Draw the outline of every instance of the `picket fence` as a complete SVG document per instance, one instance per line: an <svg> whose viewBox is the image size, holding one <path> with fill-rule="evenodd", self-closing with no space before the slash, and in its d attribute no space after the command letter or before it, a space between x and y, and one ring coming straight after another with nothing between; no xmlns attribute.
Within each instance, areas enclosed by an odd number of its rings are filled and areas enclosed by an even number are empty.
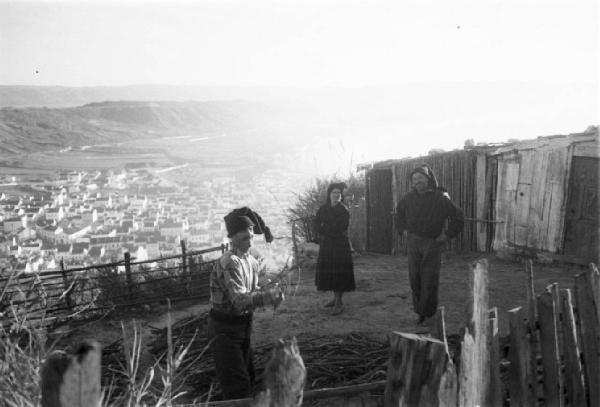
<svg viewBox="0 0 600 407"><path fill-rule="evenodd" d="M386 381L331 389L302 390L290 386L285 374L265 379L271 402L262 398L209 402L201 406L217 406L276 407L272 400L296 400L289 407L298 407L315 399L337 397L339 407L362 406L459 406L464 407L487 406L600 406L600 276L595 265L574 278L574 293L569 289L560 289L554 283L536 296L533 283L533 263L527 262L527 306L509 310L509 339L501 350L498 329L498 309L489 309L488 284L488 262L480 259L470 267L470 285L466 324L461 333L460 354L450 355L446 334L443 308L439 309L427 335L397 332L389 333L390 349ZM77 353L65 361L64 355L49 358L43 370L53 377L42 377L42 407L80 407L97 405L100 395L100 347L96 344L82 344ZM374 395L368 404L364 399L364 392ZM363 395L359 401L354 395L359 392Z"/></svg>

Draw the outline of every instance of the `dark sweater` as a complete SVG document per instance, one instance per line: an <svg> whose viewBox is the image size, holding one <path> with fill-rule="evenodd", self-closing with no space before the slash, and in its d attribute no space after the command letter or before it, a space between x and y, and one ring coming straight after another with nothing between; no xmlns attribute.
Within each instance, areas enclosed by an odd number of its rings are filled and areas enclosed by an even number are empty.
<svg viewBox="0 0 600 407"><path fill-rule="evenodd" d="M327 237L339 237L346 236L349 225L349 212L345 205L341 203L339 203L333 207L329 204L322 205L318 210L315 219L315 230L319 236L320 235Z"/></svg>
<svg viewBox="0 0 600 407"><path fill-rule="evenodd" d="M464 223L463 211L455 205L444 192L437 190L431 190L424 193L420 194L413 190L405 195L400 201L396 209L396 226L398 233L402 234L404 229L419 236L429 238L435 238L440 235L443 229L446 219L449 220L448 227L445 233L450 238L454 237L462 231Z"/></svg>

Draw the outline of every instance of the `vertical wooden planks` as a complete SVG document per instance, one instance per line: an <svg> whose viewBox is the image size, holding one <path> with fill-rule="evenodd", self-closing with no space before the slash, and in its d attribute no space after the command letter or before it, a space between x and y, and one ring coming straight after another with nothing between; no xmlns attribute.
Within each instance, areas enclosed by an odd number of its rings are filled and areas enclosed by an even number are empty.
<svg viewBox="0 0 600 407"><path fill-rule="evenodd" d="M392 183L392 235L391 237L392 241L391 250L391 254L394 255L398 254L397 243L397 239L400 237L396 230L396 209L400 198L398 195L398 184L396 176L396 165L391 165Z"/></svg>
<svg viewBox="0 0 600 407"><path fill-rule="evenodd" d="M532 176L534 159L535 154L534 150L524 150L520 152L520 160L518 182L517 181L515 200L515 238L514 243L520 246L526 246L530 231L529 224L529 217L531 197L531 192L533 180Z"/></svg>
<svg viewBox="0 0 600 407"><path fill-rule="evenodd" d="M535 376L535 371L531 372L531 354L530 343L527 334L527 328L524 319L525 316L522 307L518 307L509 311L510 343L509 358L510 362L509 373L509 381L510 407L528 407L536 405L536 397L533 388L529 385L532 381L531 375Z"/></svg>
<svg viewBox="0 0 600 407"><path fill-rule="evenodd" d="M529 259L525 262L525 266L527 285L527 291L526 295L527 301L527 329L529 341L530 369L529 381L528 385L533 394L533 400L537 400L538 387L537 374L537 358L539 346L538 316L536 295L535 293L534 280L533 261Z"/></svg>
<svg viewBox="0 0 600 407"><path fill-rule="evenodd" d="M546 291L538 296L538 304L540 339L540 347L542 356L543 374L543 385L545 401L546 406L564 406L560 355L559 350L558 325L558 285L554 283L546 289Z"/></svg>
<svg viewBox="0 0 600 407"><path fill-rule="evenodd" d="M600 279L597 271L592 266L589 270L576 276L575 281L575 294L578 319L581 334L582 344L582 351L584 363L584 376L586 387L589 392L589 402L591 406L596 406L600 405L600 325L598 309L598 299Z"/></svg>
<svg viewBox="0 0 600 407"><path fill-rule="evenodd" d="M489 311L489 325L488 346L490 357L489 363L490 381L488 397L485 402L485 406L496 407L502 407L502 387L500 377L500 353L499 344L498 321L498 311L496 306Z"/></svg>
<svg viewBox="0 0 600 407"><path fill-rule="evenodd" d="M533 159L534 163L532 177L534 181L531 186L531 199L529 211L529 224L530 230L528 236L528 246L538 249L542 248L542 237L544 205L544 199L546 184L548 157L548 150L537 150Z"/></svg>
<svg viewBox="0 0 600 407"><path fill-rule="evenodd" d="M387 382L384 395L384 406L388 407L407 406L440 406L457 407L457 385L455 368L443 342L430 337L406 333L392 332L390 336L390 356L387 375Z"/></svg>
<svg viewBox="0 0 600 407"><path fill-rule="evenodd" d="M571 290L567 289L560 290L561 312L562 316L561 321L562 325L563 339L564 371L564 384L566 392L567 404L571 406L578 406L585 405L586 401L582 367L580 359L580 353L576 329L575 319L572 302Z"/></svg>
<svg viewBox="0 0 600 407"><path fill-rule="evenodd" d="M506 231L507 225L506 220L507 216L505 190L505 182L506 162L500 157L497 161L498 164L497 169L497 181L495 205L494 207L496 219L504 221L504 224L496 224L493 239L493 248L495 251L502 250L506 242Z"/></svg>

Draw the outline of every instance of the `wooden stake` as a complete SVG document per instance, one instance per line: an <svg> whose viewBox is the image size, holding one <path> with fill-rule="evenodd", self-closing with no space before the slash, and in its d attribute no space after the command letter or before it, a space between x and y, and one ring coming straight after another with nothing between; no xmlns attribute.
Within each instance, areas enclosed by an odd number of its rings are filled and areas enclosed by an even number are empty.
<svg viewBox="0 0 600 407"><path fill-rule="evenodd" d="M537 392L538 388L537 373L537 359L539 347L538 312L537 301L535 292L534 279L533 261L529 258L525 264L525 269L527 285L526 297L527 299L527 316L526 316L528 323L527 329L529 340L530 370L529 381L529 387L531 390L533 395L532 402L537 402Z"/></svg>
<svg viewBox="0 0 600 407"><path fill-rule="evenodd" d="M275 407L283 406L290 407L301 407L303 399L303 392L306 376L306 370L297 345L297 341L295 337L290 340L279 340L273 349L271 358L265 368L265 383L267 391L262 400L255 404L256 406ZM265 403L269 400L269 404Z"/></svg>
<svg viewBox="0 0 600 407"><path fill-rule="evenodd" d="M42 369L41 388L42 398L41 407L95 407L100 405L100 390L101 354L100 345L94 341L89 341L81 344L76 350L74 355L69 356L62 352L56 352L49 357Z"/></svg>
<svg viewBox="0 0 600 407"><path fill-rule="evenodd" d="M547 288L547 291L538 296L538 305L540 332L540 346L542 355L543 375L543 386L546 406L564 406L562 379L558 335L558 285L555 283Z"/></svg>
<svg viewBox="0 0 600 407"><path fill-rule="evenodd" d="M531 367L530 363L531 357L530 343L527 334L526 325L524 321L524 312L521 306L509 311L510 342L509 359L510 363L509 372L509 394L511 407L528 407L536 405L536 399L534 391L530 386L532 380L530 376L535 376L535 371L531 371Z"/></svg>
<svg viewBox="0 0 600 407"><path fill-rule="evenodd" d="M577 275L575 279L575 293L577 313L581 333L583 360L586 388L589 392L589 398L590 406L600 406L600 327L598 307L600 287L599 289L600 280L597 269L590 267L589 271Z"/></svg>
<svg viewBox="0 0 600 407"><path fill-rule="evenodd" d="M414 334L394 332L390 334L390 359L388 367L387 382L384 397L384 406L388 407L407 406L457 406L457 389L456 370L443 342L433 338Z"/></svg>
<svg viewBox="0 0 600 407"><path fill-rule="evenodd" d="M461 346L461 355L458 382L459 380L459 406L471 407L484 405L485 401L489 398L489 385L490 381L489 362L490 355L488 338L489 330L488 301L488 261L484 259L477 262L471 266L470 280L471 294L467 309L467 321Z"/></svg>
<svg viewBox="0 0 600 407"><path fill-rule="evenodd" d="M563 341L564 364L565 368L564 383L568 404L572 406L586 405L583 374L580 358L580 353L576 329L571 293L570 289L564 289L559 292L561 292L561 305Z"/></svg>
<svg viewBox="0 0 600 407"><path fill-rule="evenodd" d="M493 407L502 407L502 388L500 376L500 352L499 345L498 322L498 311L496 306L489 311L489 320L490 318L488 341L488 348L490 352L489 370L490 372L490 390L485 405Z"/></svg>

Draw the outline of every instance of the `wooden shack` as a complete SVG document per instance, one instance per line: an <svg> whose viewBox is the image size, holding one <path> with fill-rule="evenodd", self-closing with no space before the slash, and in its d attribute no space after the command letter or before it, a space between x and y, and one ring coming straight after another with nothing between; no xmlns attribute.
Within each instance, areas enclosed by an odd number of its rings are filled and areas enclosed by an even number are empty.
<svg viewBox="0 0 600 407"><path fill-rule="evenodd" d="M498 253L527 253L550 258L560 258L579 263L598 262L598 231L599 225L598 178L600 155L598 132L590 132L538 138L499 148L490 154L498 160L498 172L495 205L495 216L500 222L495 229L493 248Z"/></svg>
<svg viewBox="0 0 600 407"><path fill-rule="evenodd" d="M593 132L544 137L513 143L483 145L421 157L389 160L358 167L366 171L367 210L366 225L367 251L394 254L404 252L404 243L394 227L394 213L398 200L410 190L409 173L417 164L426 163L434 170L441 185L446 188L453 201L463 209L465 216L465 227L460 237L452 242L448 248L459 251L494 251L504 254L524 254L541 258L558 258L579 262L598 261L598 181L599 143L598 132Z"/></svg>

